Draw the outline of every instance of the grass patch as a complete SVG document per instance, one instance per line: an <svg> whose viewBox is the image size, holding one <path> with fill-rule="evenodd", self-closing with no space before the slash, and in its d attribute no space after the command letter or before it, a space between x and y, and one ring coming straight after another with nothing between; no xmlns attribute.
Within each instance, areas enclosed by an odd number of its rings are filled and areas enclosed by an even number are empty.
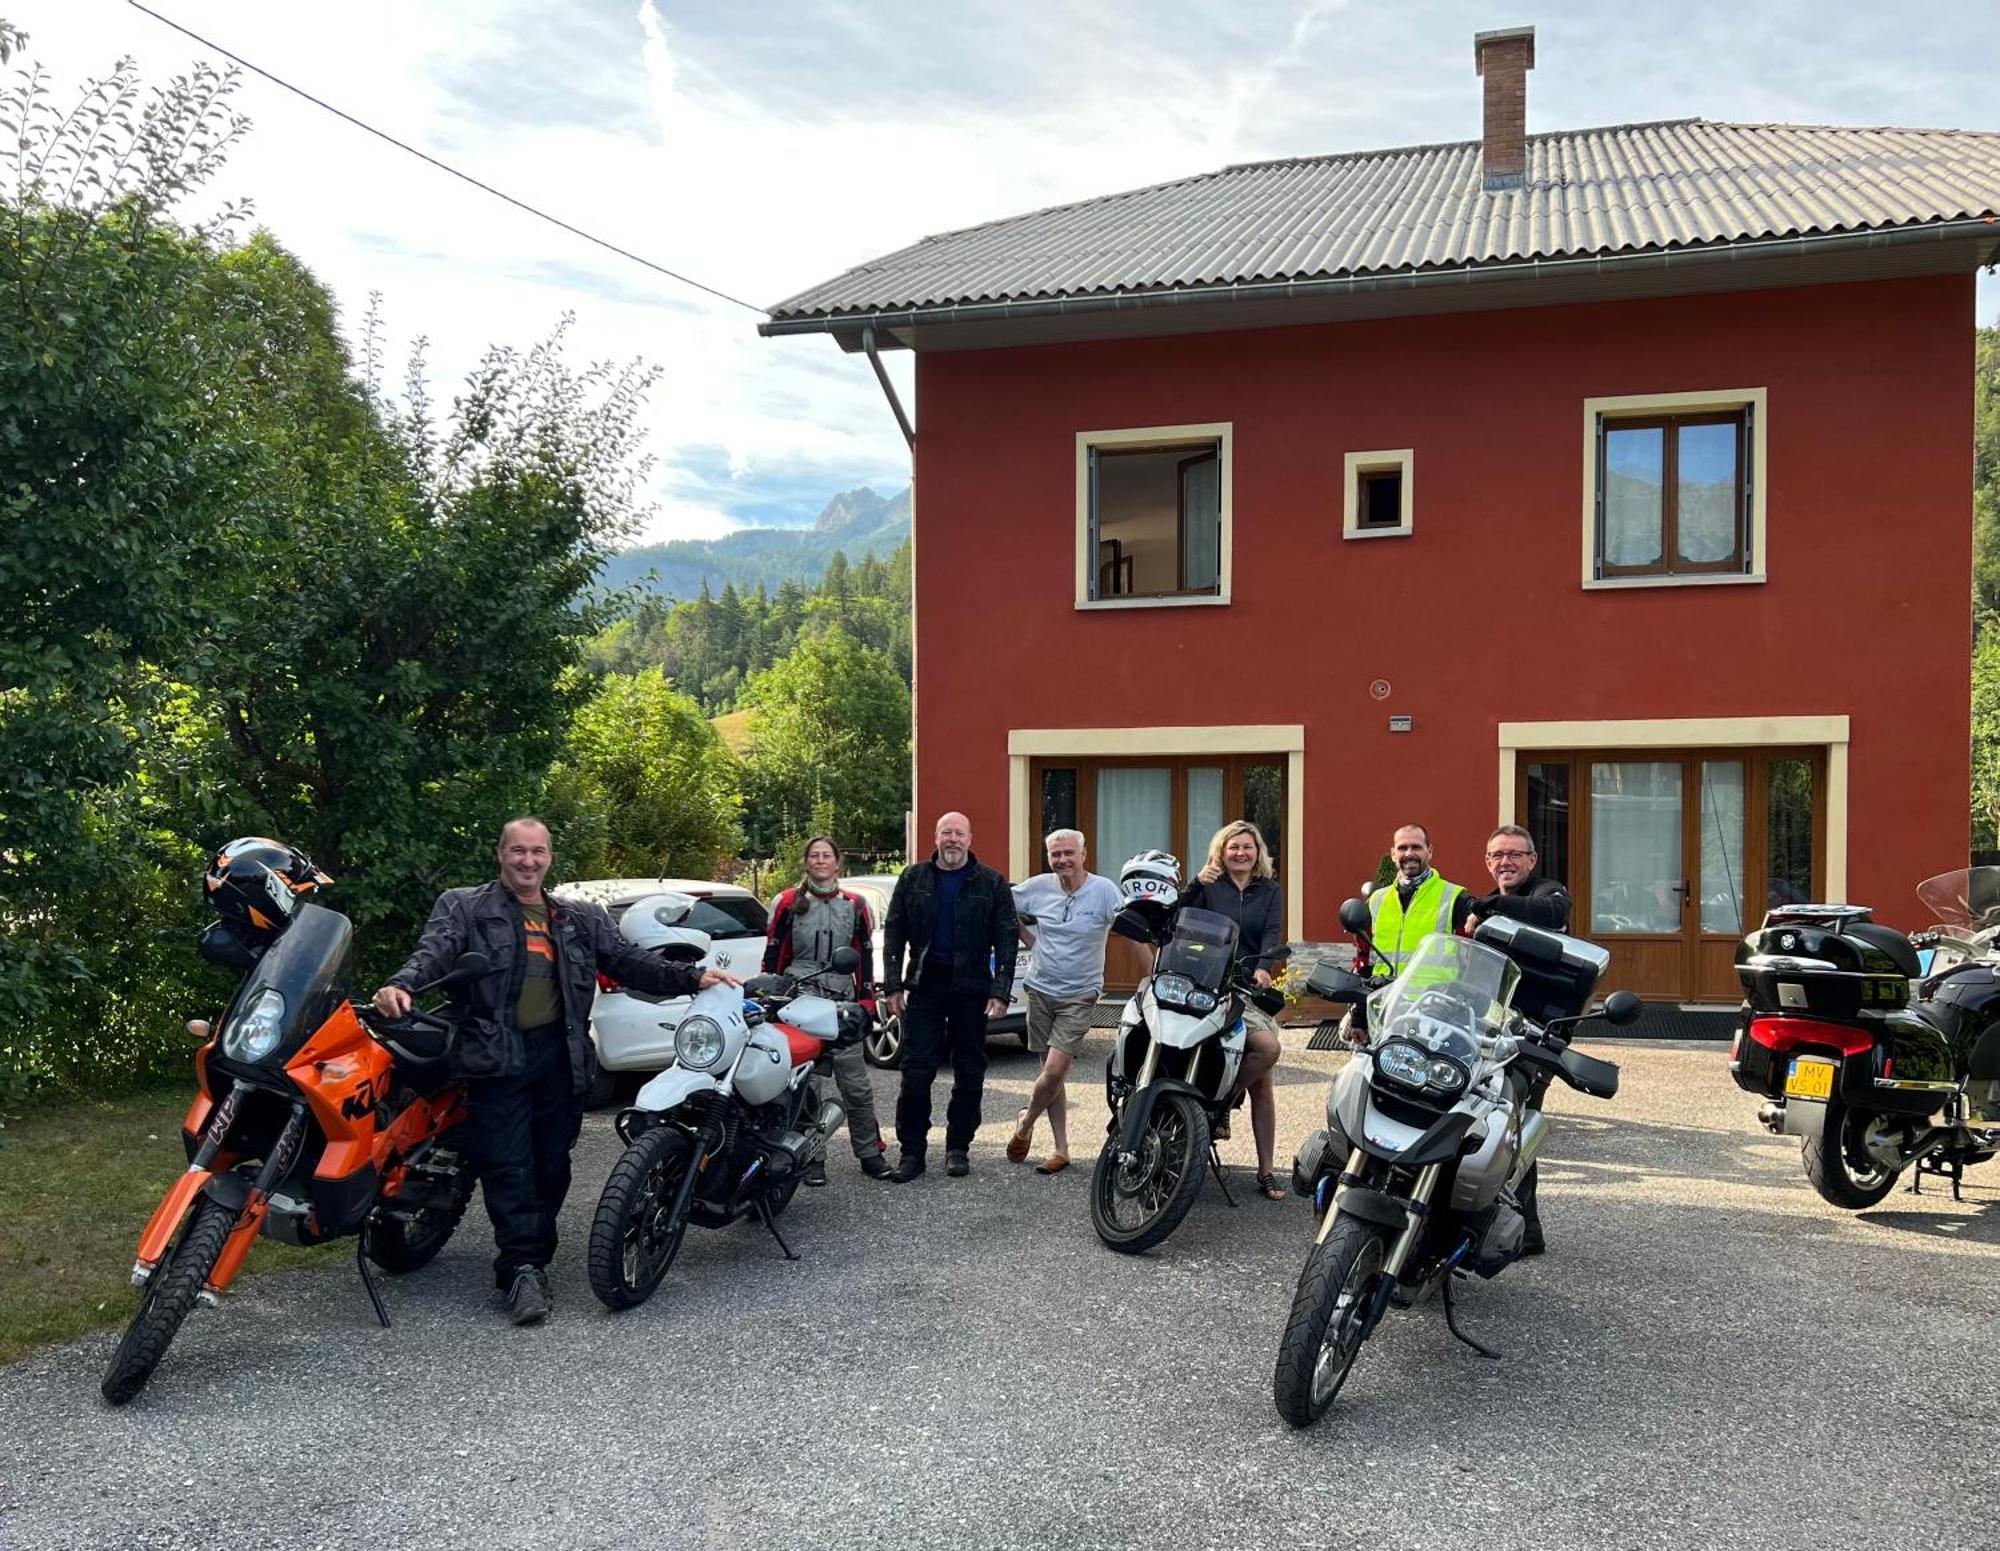
<svg viewBox="0 0 2000 1551"><path fill-rule="evenodd" d="M125 1324L136 1310L138 1295L128 1280L140 1232L169 1185L187 1166L179 1130L193 1094L182 1088L38 1108L0 1121L0 1364L10 1363L38 1345L73 1339L96 1326ZM260 1239L246 1261L246 1274L312 1263L315 1252Z"/></svg>

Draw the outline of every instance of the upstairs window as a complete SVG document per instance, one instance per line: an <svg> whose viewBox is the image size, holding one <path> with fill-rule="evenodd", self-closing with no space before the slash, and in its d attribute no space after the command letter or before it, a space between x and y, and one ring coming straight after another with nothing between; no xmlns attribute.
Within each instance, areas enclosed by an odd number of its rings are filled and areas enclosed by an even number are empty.
<svg viewBox="0 0 2000 1551"><path fill-rule="evenodd" d="M1595 400L1588 416L1586 585L1759 580L1764 576L1762 475L1762 389L1737 396L1674 394L1657 400Z"/></svg>
<svg viewBox="0 0 2000 1551"><path fill-rule="evenodd" d="M1079 606L1227 602L1228 548L1228 426L1085 434L1079 438Z"/></svg>
<svg viewBox="0 0 2000 1551"><path fill-rule="evenodd" d="M1412 533L1413 491L1413 451L1406 450L1348 453L1344 459L1344 537L1351 539L1403 535Z"/></svg>

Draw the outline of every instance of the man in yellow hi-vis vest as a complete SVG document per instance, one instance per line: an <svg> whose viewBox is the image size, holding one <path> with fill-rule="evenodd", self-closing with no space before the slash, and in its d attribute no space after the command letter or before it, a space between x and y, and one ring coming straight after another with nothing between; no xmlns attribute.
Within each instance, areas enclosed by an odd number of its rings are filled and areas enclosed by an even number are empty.
<svg viewBox="0 0 2000 1551"><path fill-rule="evenodd" d="M1371 955L1370 976L1379 985L1398 975L1423 939L1433 933L1458 931L1471 911L1472 898L1466 890L1445 880L1431 868L1432 847L1426 826L1410 823L1394 831L1391 850L1398 874L1395 884L1377 889L1368 899L1371 916L1370 935L1377 953Z"/></svg>

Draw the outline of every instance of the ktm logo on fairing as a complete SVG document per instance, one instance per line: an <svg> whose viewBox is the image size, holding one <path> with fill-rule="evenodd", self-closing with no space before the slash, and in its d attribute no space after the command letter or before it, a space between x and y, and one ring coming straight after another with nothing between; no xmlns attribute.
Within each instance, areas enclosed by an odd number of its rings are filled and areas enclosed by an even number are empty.
<svg viewBox="0 0 2000 1551"><path fill-rule="evenodd" d="M364 1118L372 1111L378 1101L372 1079L364 1079L354 1092L342 1101L341 1110L343 1118L357 1120Z"/></svg>

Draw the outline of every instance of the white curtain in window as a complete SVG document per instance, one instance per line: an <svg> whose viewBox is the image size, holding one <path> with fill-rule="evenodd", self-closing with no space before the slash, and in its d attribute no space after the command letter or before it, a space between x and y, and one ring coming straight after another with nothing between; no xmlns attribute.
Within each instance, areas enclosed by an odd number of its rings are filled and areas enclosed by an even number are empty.
<svg viewBox="0 0 2000 1551"><path fill-rule="evenodd" d="M1676 762L1616 761L1591 764L1591 930L1595 933L1680 933L1682 897L1675 886L1682 882L1682 765Z"/></svg>
<svg viewBox="0 0 2000 1551"><path fill-rule="evenodd" d="M1745 813L1745 766L1741 760L1704 761L1702 767L1701 900L1701 927L1704 932L1736 934L1743 930L1742 892Z"/></svg>
<svg viewBox="0 0 2000 1551"><path fill-rule="evenodd" d="M1162 767L1103 767L1097 773L1096 841L1092 868L1114 877L1131 856L1145 849L1172 850L1175 838L1172 832L1172 770Z"/></svg>
<svg viewBox="0 0 2000 1551"><path fill-rule="evenodd" d="M1180 852L1186 878L1199 871L1210 841L1223 824L1223 770L1215 767L1190 767L1187 772L1187 830L1184 849Z"/></svg>

